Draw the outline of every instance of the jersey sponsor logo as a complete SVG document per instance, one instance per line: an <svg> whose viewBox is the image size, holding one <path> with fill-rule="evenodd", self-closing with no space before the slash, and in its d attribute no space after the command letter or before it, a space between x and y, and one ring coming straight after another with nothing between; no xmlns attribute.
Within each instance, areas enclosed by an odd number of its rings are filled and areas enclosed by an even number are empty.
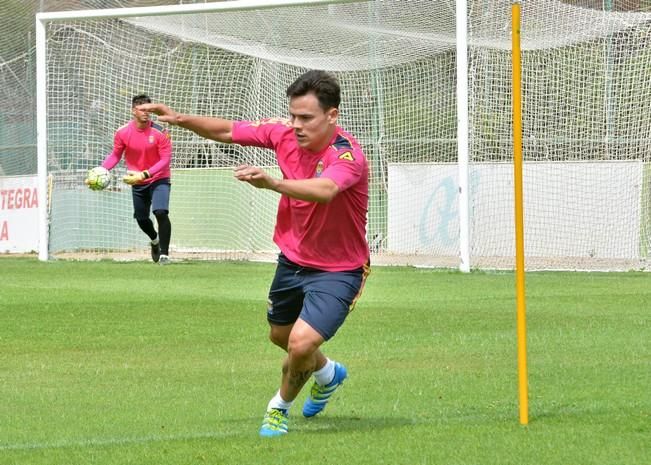
<svg viewBox="0 0 651 465"><path fill-rule="evenodd" d="M348 151L339 155L338 158L342 160L354 161L354 156L353 158L352 152Z"/></svg>
<svg viewBox="0 0 651 465"><path fill-rule="evenodd" d="M323 160L319 160L319 161L317 164L315 173L315 177L320 177L324 169L324 165Z"/></svg>

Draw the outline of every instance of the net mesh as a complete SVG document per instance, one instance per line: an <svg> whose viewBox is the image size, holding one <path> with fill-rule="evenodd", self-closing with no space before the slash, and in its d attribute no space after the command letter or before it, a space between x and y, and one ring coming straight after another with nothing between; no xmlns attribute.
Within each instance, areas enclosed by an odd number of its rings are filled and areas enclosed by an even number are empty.
<svg viewBox="0 0 651 465"><path fill-rule="evenodd" d="M10 176L35 174L37 170L35 109L35 24L34 15L38 12L107 8L136 7L184 3L193 3L192 1L152 0L3 0L0 10L0 30L4 31L0 38L0 176Z"/></svg>
<svg viewBox="0 0 651 465"><path fill-rule="evenodd" d="M455 29L455 1L371 2L136 18L52 22L48 24L48 161L52 182L50 249L54 254L75 253L144 255L146 240L131 218L130 192L119 181L102 193L86 191L81 182L87 169L98 164L110 150L113 132L129 118L130 96L144 91L179 111L244 120L287 115L286 86L309 67L334 71L343 88L340 124L358 137L372 165L368 236L375 263L457 266L459 250ZM651 15L637 8L614 5L611 12L584 2L539 1L522 3L523 122L525 167L525 243L528 269L625 269L645 267L649 243L649 158L651 85L645 77L651 61ZM469 1L470 253L472 266L484 268L512 268L514 264L510 1ZM174 147L171 216L173 227L172 254L209 258L253 258L273 256L277 249L271 241L277 195L234 183L229 170L241 161L276 169L273 152L210 142L182 129L172 128Z"/></svg>

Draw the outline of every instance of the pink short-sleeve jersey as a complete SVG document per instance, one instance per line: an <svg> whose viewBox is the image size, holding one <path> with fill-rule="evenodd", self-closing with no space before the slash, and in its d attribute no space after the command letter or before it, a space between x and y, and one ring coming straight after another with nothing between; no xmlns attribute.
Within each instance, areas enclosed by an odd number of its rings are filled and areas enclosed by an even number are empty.
<svg viewBox="0 0 651 465"><path fill-rule="evenodd" d="M329 145L319 153L313 153L303 149L298 145L293 129L287 120L277 119L268 119L259 121L240 121L233 124L232 138L234 143L268 148L275 151L278 164L285 179L308 179L316 177L324 177L334 180L340 191L330 203L321 203L299 200L282 195L279 202L273 240L288 259L300 265L327 271L344 271L357 269L369 261L369 249L366 237L366 228L368 204L368 186L369 172L366 158L356 140L338 126Z"/></svg>
<svg viewBox="0 0 651 465"><path fill-rule="evenodd" d="M128 170L135 171L149 170L151 177L141 182L141 184L148 184L163 178L170 178L171 174L170 169L172 146L168 131L158 124L151 122L143 129L138 128L133 119L115 132L113 149L101 165L110 170L118 163L124 154L125 162Z"/></svg>

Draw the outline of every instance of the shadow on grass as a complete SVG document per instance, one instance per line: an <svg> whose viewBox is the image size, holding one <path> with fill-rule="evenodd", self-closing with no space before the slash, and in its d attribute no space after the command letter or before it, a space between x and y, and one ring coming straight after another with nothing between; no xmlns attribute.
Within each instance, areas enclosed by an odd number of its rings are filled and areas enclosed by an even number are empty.
<svg viewBox="0 0 651 465"><path fill-rule="evenodd" d="M399 417L371 417L349 416L335 416L331 417L323 416L319 416L307 419L299 415L290 417L290 427L293 432L300 432L304 433L317 432L321 434L326 433L337 433L349 431L369 431L373 430L399 428L407 426L412 426L424 423L413 418Z"/></svg>

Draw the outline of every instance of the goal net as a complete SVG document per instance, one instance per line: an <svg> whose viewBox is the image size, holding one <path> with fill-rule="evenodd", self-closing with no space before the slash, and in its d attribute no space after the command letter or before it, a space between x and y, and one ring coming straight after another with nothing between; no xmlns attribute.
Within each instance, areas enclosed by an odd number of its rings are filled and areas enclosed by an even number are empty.
<svg viewBox="0 0 651 465"><path fill-rule="evenodd" d="M459 263L459 230L455 2L422 0L406 2L386 0L273 6L272 1L259 8L190 12L193 5L178 6L176 14L129 15L101 18L76 17L46 21L47 59L46 75L47 167L49 178L49 256L145 258L148 240L133 221L130 188L120 181L125 166L116 166L113 186L102 192L89 191L82 182L88 169L99 164L111 149L114 131L130 119L130 98L143 92L181 112L239 119L287 116L286 88L301 72L314 67L335 73L343 86L339 123L359 139L371 164L368 238L375 263L457 267ZM650 234L649 169L651 130L651 81L646 77L651 64L651 15L640 12L605 12L549 0L523 3L522 29L525 232L525 250L529 269L625 269L645 267ZM514 256L510 20L510 0L468 1L470 241L471 266L485 268L513 268ZM278 250L271 240L279 195L234 181L231 168L242 162L264 166L279 175L272 151L211 142L181 128L172 127L171 254L177 258L272 259ZM222 2L236 8L244 2Z"/></svg>

